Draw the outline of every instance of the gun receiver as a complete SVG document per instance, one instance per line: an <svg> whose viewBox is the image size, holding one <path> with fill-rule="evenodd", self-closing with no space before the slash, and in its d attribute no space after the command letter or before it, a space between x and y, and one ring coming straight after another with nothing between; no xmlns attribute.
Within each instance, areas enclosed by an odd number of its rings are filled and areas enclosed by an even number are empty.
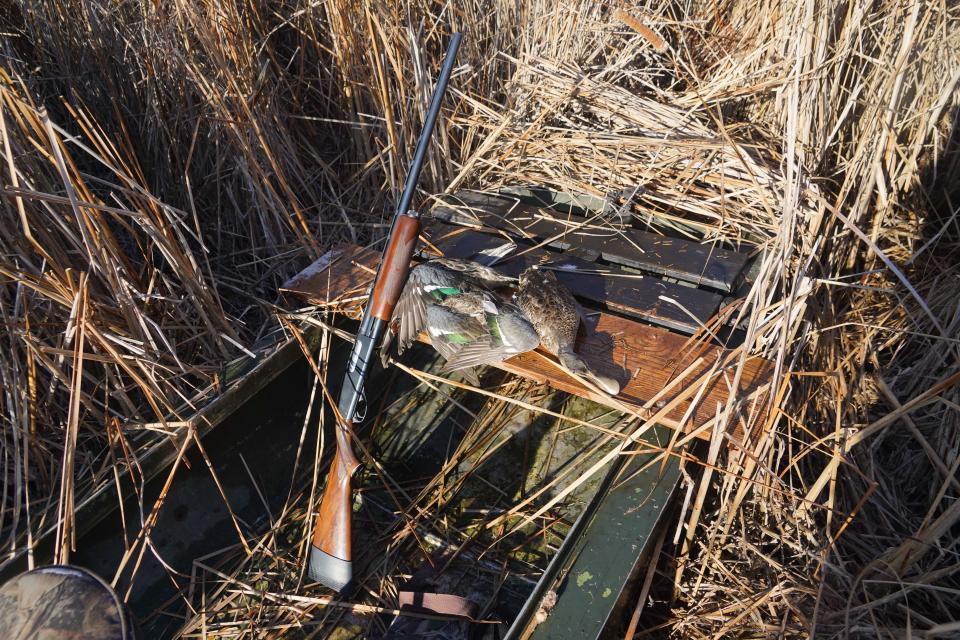
<svg viewBox="0 0 960 640"><path fill-rule="evenodd" d="M338 400L335 453L321 500L309 557L308 574L310 578L338 591L343 591L352 581L351 523L352 509L351 478L360 465L353 451L351 442L352 426L367 374L377 348L381 342L397 301L407 280L410 262L419 234L419 214L409 210L461 39L461 34L455 32L448 47L427 115L397 208L381 261L349 360Z"/></svg>

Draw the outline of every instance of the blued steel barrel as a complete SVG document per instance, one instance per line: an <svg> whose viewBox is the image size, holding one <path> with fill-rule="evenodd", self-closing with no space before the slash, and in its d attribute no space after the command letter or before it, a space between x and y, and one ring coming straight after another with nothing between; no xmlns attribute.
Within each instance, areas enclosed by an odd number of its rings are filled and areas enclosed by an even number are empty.
<svg viewBox="0 0 960 640"><path fill-rule="evenodd" d="M64 565L51 565L26 572L15 577L0 588L0 638L9 639L53 640L67 638L79 640L139 640L140 636L129 613L109 584L94 574L82 568Z"/></svg>

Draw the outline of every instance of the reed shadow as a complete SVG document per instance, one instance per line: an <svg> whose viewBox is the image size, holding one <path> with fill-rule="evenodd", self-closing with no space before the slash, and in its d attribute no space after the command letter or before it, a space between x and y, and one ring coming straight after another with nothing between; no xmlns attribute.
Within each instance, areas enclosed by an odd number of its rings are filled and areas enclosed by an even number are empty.
<svg viewBox="0 0 960 640"><path fill-rule="evenodd" d="M502 567L485 556L486 547L496 536L483 534L466 545L462 536L487 515L493 516L511 508L531 490L529 477L542 443L556 419L541 413L532 414L512 404L487 416L490 424L472 425L476 415L483 415L486 396L436 383L437 390L421 384L413 377L400 373L386 401L385 414L374 419L371 449L386 475L394 481L389 490L377 475L368 471L358 484L363 506L354 513L354 549L364 549L358 562L369 567L382 563L389 532L414 524L417 542L399 551L393 571L411 575L430 565L438 551L456 557L447 570L433 577L442 592L469 598L488 608L488 613L509 620L516 616L533 587L533 580L509 576L505 583L494 578ZM418 344L404 354L404 361L417 368L435 374L444 364L428 346ZM508 382L512 375L491 366L480 369L482 388L495 389ZM526 563L545 566L547 558L541 549L523 553ZM544 406L549 410L560 410L565 394L553 393ZM419 509L410 509L417 496L432 481L434 497L418 501ZM518 576L529 571L529 565L512 567ZM474 575L468 582L450 577ZM443 475L442 485L434 482L438 475ZM436 501L438 491L443 493L440 505ZM369 637L378 637L371 627ZM521 544L523 539L509 540ZM478 574L478 566L486 568Z"/></svg>
<svg viewBox="0 0 960 640"><path fill-rule="evenodd" d="M956 501L958 492L951 487L956 415L939 408L916 407L906 421L876 433L851 449L837 485L846 488L831 502L836 516L855 514L832 550L833 560L862 584L878 585L859 589L844 604L849 615L844 628L902 624L912 618L933 625L955 619L935 600L911 597L908 608L897 595L900 584L929 581L931 588L946 592L957 588L960 583L942 551L943 543L953 541L959 533L956 525L935 536L917 537L928 525L931 513L941 512ZM905 318L887 320L891 329L908 327L915 333L884 344L864 342L861 354L848 365L853 372L878 381L867 386L867 393L851 390L844 401L865 400L845 421L866 424L893 412L957 370L960 350L954 339L957 335L956 296L957 251L960 235L960 109L952 108L948 115L950 129L936 158L930 158L910 192L901 195L896 211L888 214L876 239L881 250L885 250L924 299L944 331L940 339L931 319L901 283L881 284L871 278L870 270L881 270L888 282L896 282L888 267L869 254L859 238L844 239L833 233L823 251L856 256L839 275L856 276L855 284L889 287L888 292L868 298L870 292L833 289L819 324L826 327L842 326L845 317L833 313L849 305L866 309L871 305L900 305ZM831 622L837 611L823 607L815 623L823 635L842 627ZM852 340L836 327L823 330L822 344L845 344ZM850 589L849 582L835 571L825 572L826 589ZM902 259L903 249L895 245L906 235L910 257ZM800 468L792 475L785 475L786 482L802 481ZM887 517L893 504L898 517ZM866 302L855 300L854 295L864 296ZM902 556L895 552L910 549Z"/></svg>

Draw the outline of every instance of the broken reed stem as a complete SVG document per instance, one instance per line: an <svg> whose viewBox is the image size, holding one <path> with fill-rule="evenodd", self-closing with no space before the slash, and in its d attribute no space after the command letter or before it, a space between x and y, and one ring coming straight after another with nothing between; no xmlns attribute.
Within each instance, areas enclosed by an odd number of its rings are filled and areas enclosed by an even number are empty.
<svg viewBox="0 0 960 640"><path fill-rule="evenodd" d="M80 277L72 317L72 330L76 332L74 339L74 351L70 401L64 446L63 466L61 472L61 486L57 522L58 523L55 562L59 564L69 564L70 552L75 550L74 524L75 520L75 492L74 487L76 450L79 426L80 388L84 364L88 296L87 295L87 277L84 272Z"/></svg>

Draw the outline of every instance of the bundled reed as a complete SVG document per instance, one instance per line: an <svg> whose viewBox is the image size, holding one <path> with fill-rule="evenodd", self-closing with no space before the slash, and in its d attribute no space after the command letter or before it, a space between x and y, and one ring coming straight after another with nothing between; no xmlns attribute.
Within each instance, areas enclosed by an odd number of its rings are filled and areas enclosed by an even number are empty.
<svg viewBox="0 0 960 640"><path fill-rule="evenodd" d="M125 437L124 424L162 423L216 390L218 365L248 348L270 318L269 304L279 283L333 242L374 239L400 185L447 33L464 30L454 103L441 123L422 183L423 192L529 184L609 196L649 224L708 242L756 249L760 266L735 320L748 335L744 350L776 362L772 420L755 426L749 440L712 448L676 529L665 541L658 572L673 588L653 593L660 619L649 623L642 600L627 637L947 637L957 630L960 412L960 271L955 187L960 171L955 127L960 101L960 15L953 5L925 1L638 3L553 2L448 4L432 2L176 2L167 3L19 2L5 14L6 52L2 81L3 207L0 211L0 310L6 330L0 360L5 476L1 532L5 552L20 548L45 527L59 525L63 549L69 547L71 503L110 477L109 439ZM301 622L326 596L292 602L248 593L263 558L244 552L215 571L224 582L209 610L220 610L241 592L264 608L231 628L239 635ZM301 494L284 510L285 527L301 528L309 495ZM264 539L271 556L287 544L278 527ZM286 559L269 570L297 571Z"/></svg>

